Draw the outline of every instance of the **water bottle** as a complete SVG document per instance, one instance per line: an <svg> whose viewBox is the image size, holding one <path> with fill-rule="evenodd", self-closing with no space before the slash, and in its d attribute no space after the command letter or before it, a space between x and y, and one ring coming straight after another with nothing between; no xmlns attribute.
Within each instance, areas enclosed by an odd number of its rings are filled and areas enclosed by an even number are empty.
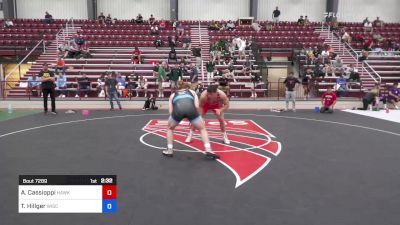
<svg viewBox="0 0 400 225"><path fill-rule="evenodd" d="M10 115L13 111L12 106L11 104L8 104L8 112Z"/></svg>

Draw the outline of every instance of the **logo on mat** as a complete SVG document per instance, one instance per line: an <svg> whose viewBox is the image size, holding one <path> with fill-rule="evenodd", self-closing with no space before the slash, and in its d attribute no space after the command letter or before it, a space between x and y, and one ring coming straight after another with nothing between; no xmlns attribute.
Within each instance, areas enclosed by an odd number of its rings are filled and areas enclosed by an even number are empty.
<svg viewBox="0 0 400 225"><path fill-rule="evenodd" d="M270 156L278 156L281 150L281 143L274 140L276 137L253 121L251 120L226 120L226 128L231 144L227 145L222 142L222 137L218 120L206 120L206 126L210 139L210 143L213 150L222 157L217 161L222 164L230 170L236 176L236 188L252 178L258 173L266 167L271 160ZM176 127L174 136L175 142L188 147L194 151L205 152L204 147L198 132L195 132L191 143L184 142L189 131L189 123L183 120L180 125ZM166 138L166 132L167 120L150 120L143 130L147 133L140 138L142 143L154 148L164 148L147 143L144 139L146 135L155 135Z"/></svg>

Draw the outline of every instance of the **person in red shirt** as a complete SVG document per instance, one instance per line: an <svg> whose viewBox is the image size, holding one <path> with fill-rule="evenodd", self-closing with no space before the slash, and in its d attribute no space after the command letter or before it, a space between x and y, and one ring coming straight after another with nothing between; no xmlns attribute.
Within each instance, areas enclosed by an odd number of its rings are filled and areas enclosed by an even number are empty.
<svg viewBox="0 0 400 225"><path fill-rule="evenodd" d="M333 92L331 87L328 87L326 92L322 95L321 100L322 105L320 111L322 113L329 112L327 113L332 113L333 111L334 106L336 103L337 97L335 93Z"/></svg>
<svg viewBox="0 0 400 225"><path fill-rule="evenodd" d="M132 60L133 64L141 64L142 60L141 59L141 51L137 48L139 47L135 47L134 51L132 53Z"/></svg>

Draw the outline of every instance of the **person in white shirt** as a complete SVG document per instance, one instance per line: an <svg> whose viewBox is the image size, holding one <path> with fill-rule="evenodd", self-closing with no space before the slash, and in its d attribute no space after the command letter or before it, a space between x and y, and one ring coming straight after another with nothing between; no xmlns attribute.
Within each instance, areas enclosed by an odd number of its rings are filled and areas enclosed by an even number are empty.
<svg viewBox="0 0 400 225"><path fill-rule="evenodd" d="M138 82L138 85L136 89L136 97L139 97L139 90L144 90L145 95L144 96L146 99L147 95L148 83L146 78L143 77L143 75L140 75Z"/></svg>
<svg viewBox="0 0 400 225"><path fill-rule="evenodd" d="M368 22L364 23L364 32L368 32L372 33L373 31L373 26L371 22L370 21L366 21Z"/></svg>

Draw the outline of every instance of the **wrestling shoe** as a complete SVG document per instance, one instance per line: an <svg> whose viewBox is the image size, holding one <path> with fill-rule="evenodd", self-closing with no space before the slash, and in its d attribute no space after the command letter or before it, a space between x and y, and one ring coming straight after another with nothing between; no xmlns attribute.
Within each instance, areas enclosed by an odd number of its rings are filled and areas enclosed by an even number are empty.
<svg viewBox="0 0 400 225"><path fill-rule="evenodd" d="M221 157L219 155L212 152L207 151L205 154L206 158L212 159L216 160L214 159L218 159Z"/></svg>
<svg viewBox="0 0 400 225"><path fill-rule="evenodd" d="M229 140L227 135L225 132L223 135L223 142L228 145L230 144L230 140Z"/></svg>
<svg viewBox="0 0 400 225"><path fill-rule="evenodd" d="M165 149L167 150L163 150L162 153L164 156L171 157L173 156L173 149Z"/></svg>

